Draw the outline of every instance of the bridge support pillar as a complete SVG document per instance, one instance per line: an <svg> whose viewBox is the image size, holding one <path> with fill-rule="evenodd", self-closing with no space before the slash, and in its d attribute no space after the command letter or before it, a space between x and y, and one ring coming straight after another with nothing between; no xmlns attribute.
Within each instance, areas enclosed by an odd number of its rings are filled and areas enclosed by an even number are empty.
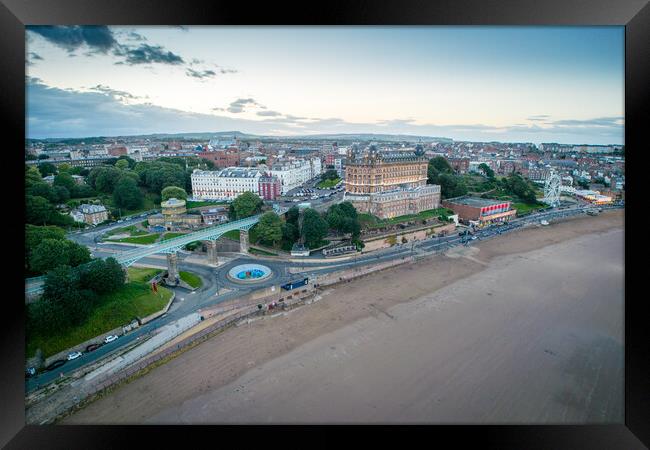
<svg viewBox="0 0 650 450"><path fill-rule="evenodd" d="M168 271L167 284L174 285L178 284L179 276L178 270L177 253L176 252L172 253L167 253L167 259Z"/></svg>
<svg viewBox="0 0 650 450"><path fill-rule="evenodd" d="M218 262L217 248L217 244L216 240L209 240L211 241L207 241L207 251L208 263L211 264L215 264L215 266Z"/></svg>
<svg viewBox="0 0 650 450"><path fill-rule="evenodd" d="M249 245L249 234L248 230L242 229L240 229L240 252L243 253L248 253Z"/></svg>

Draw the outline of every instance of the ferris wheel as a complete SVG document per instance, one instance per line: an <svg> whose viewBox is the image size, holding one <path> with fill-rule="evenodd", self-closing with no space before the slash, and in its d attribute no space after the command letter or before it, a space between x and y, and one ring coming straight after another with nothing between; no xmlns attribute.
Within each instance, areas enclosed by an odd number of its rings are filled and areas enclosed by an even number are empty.
<svg viewBox="0 0 650 450"><path fill-rule="evenodd" d="M545 181L544 190L544 197L543 201L553 207L556 207L560 205L561 180L559 176L555 171L551 171L551 172Z"/></svg>

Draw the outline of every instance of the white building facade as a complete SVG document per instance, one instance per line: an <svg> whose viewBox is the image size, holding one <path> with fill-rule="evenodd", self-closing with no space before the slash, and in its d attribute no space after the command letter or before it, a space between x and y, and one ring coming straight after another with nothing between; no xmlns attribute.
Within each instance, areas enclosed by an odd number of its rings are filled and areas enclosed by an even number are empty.
<svg viewBox="0 0 650 450"><path fill-rule="evenodd" d="M233 200L238 196L245 192L251 192L258 193L259 178L263 175L260 170L237 167L231 167L218 171L204 171L197 169L191 174L192 194L195 199L212 200Z"/></svg>
<svg viewBox="0 0 650 450"><path fill-rule="evenodd" d="M284 195L289 191L302 185L306 182L318 176L322 173L322 164L320 158L311 158L309 159L300 159L287 161L275 164L271 167L270 174L277 177L281 183L281 194Z"/></svg>

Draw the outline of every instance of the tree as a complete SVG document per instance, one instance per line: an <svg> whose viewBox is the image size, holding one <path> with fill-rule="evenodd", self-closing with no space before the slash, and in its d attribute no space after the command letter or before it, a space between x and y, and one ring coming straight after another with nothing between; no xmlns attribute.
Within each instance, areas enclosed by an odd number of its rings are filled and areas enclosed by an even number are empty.
<svg viewBox="0 0 650 450"><path fill-rule="evenodd" d="M48 239L44 239L41 243L36 246L31 252L29 263L31 271L37 273L44 273L61 265L67 265L69 260L68 251L68 247L65 240Z"/></svg>
<svg viewBox="0 0 650 450"><path fill-rule="evenodd" d="M69 164L65 163L58 165L58 171L61 172L68 172L71 170L71 166Z"/></svg>
<svg viewBox="0 0 650 450"><path fill-rule="evenodd" d="M287 243L292 244L299 240L300 234L297 226L290 222L286 222L282 224L282 240Z"/></svg>
<svg viewBox="0 0 650 450"><path fill-rule="evenodd" d="M70 173L74 175L84 176L85 177L89 175L90 171L90 170L84 167L82 167L76 166L71 169Z"/></svg>
<svg viewBox="0 0 650 450"><path fill-rule="evenodd" d="M137 163L135 160L130 157L126 155L121 155L117 160L115 164L117 166L119 162L120 161L124 160L125 161L128 163L128 168L134 168Z"/></svg>
<svg viewBox="0 0 650 450"><path fill-rule="evenodd" d="M125 276L123 269L113 257L106 260L100 259L95 259L81 268L80 272L80 283L82 288L94 291L100 295L116 291L124 284Z"/></svg>
<svg viewBox="0 0 650 450"><path fill-rule="evenodd" d="M129 177L121 177L117 182L113 192L113 202L117 207L132 210L140 208L143 203L143 195L133 178Z"/></svg>
<svg viewBox="0 0 650 450"><path fill-rule="evenodd" d="M88 262L92 260L88 248L73 241L66 240L68 260L68 264L73 267L75 267Z"/></svg>
<svg viewBox="0 0 650 450"><path fill-rule="evenodd" d="M47 163L41 163L38 165L38 169L42 176L43 177L56 174L57 172L56 166L54 164L45 162Z"/></svg>
<svg viewBox="0 0 650 450"><path fill-rule="evenodd" d="M30 270L35 273L43 273L62 265L68 265L74 267L89 262L91 259L89 250L84 246L65 239L59 239L45 238L31 250L29 261Z"/></svg>
<svg viewBox="0 0 650 450"><path fill-rule="evenodd" d="M187 194L185 190L176 186L168 186L162 190L161 195L161 200L164 201L171 199L169 198L174 198L182 200L187 200Z"/></svg>
<svg viewBox="0 0 650 450"><path fill-rule="evenodd" d="M34 184L43 182L41 174L37 167L25 165L25 182L26 188Z"/></svg>
<svg viewBox="0 0 650 450"><path fill-rule="evenodd" d="M360 234L360 226L357 212L353 205L348 200L339 204L332 205L328 210L325 217L330 228L339 232L352 234L353 239L357 239Z"/></svg>
<svg viewBox="0 0 650 450"><path fill-rule="evenodd" d="M336 170L330 169L329 169L321 175L321 179L324 181L330 180L334 180L338 178L338 174Z"/></svg>
<svg viewBox="0 0 650 450"><path fill-rule="evenodd" d="M439 176L442 174L453 174L453 169L449 163L444 157L440 156L436 156L429 161L427 169L427 184L439 184Z"/></svg>
<svg viewBox="0 0 650 450"><path fill-rule="evenodd" d="M54 186L52 190L53 190L55 200L53 200L57 203L63 203L67 201L70 197L70 192L66 187L59 185L58 186Z"/></svg>
<svg viewBox="0 0 650 450"><path fill-rule="evenodd" d="M78 271L73 270L70 266L63 265L54 269L47 274L44 285L44 290L41 300L50 304L54 313L51 318L61 327L79 324L88 317L96 297L92 291L85 289L81 289Z"/></svg>
<svg viewBox="0 0 650 450"><path fill-rule="evenodd" d="M93 177L93 173L96 169L91 170L90 179L94 184L91 184L95 189L101 192L110 194L113 193L117 182L121 175L121 171L113 167L99 167L96 173L95 177Z"/></svg>
<svg viewBox="0 0 650 450"><path fill-rule="evenodd" d="M493 170L486 164L485 163L481 163L478 167L487 177L487 178L491 180L494 179L495 175Z"/></svg>
<svg viewBox="0 0 650 450"><path fill-rule="evenodd" d="M56 212L53 207L47 199L41 196L26 195L26 215L25 219L27 223L38 225L46 225L47 223L51 223L51 216Z"/></svg>
<svg viewBox="0 0 650 450"><path fill-rule="evenodd" d="M140 182L151 192L159 193L164 188L168 186L174 186L186 188L189 177L185 170L184 165L177 164L159 160L157 161L137 163L134 168L135 172L140 176Z"/></svg>
<svg viewBox="0 0 650 450"><path fill-rule="evenodd" d="M46 199L51 202L56 202L56 194L51 186L47 183L41 181L34 183L27 187L26 192L28 195L41 197Z"/></svg>
<svg viewBox="0 0 650 450"><path fill-rule="evenodd" d="M274 245L282 239L282 221L278 215L274 212L270 211L262 215L256 227L256 231L261 242L267 244Z"/></svg>
<svg viewBox="0 0 650 450"><path fill-rule="evenodd" d="M328 224L315 209L309 208L303 212L303 224L301 232L307 246L311 248L315 248L319 246L326 235L328 230Z"/></svg>
<svg viewBox="0 0 650 450"><path fill-rule="evenodd" d="M92 187L84 183L85 184L75 184L75 185L69 195L73 198L80 198L91 197L97 194Z"/></svg>
<svg viewBox="0 0 650 450"><path fill-rule="evenodd" d="M252 216L260 212L263 205L262 199L256 194L252 192L245 192L240 195L230 204L229 213L231 219L236 220Z"/></svg>
<svg viewBox="0 0 650 450"><path fill-rule="evenodd" d="M42 160L49 159L49 155L44 153L42 153L38 155L38 160Z"/></svg>
<svg viewBox="0 0 650 450"><path fill-rule="evenodd" d="M115 164L115 167L119 169L124 170L129 168L129 163L127 160L123 159L118 159Z"/></svg>
<svg viewBox="0 0 650 450"><path fill-rule="evenodd" d="M300 212L298 208L294 206L287 211L286 216L286 222L292 224L296 227L298 227L298 224Z"/></svg>
<svg viewBox="0 0 650 450"><path fill-rule="evenodd" d="M467 194L467 188L464 182L458 177L452 174L448 173L441 173L437 178L437 182L441 187L441 197L446 199L447 198L452 198L461 196Z"/></svg>

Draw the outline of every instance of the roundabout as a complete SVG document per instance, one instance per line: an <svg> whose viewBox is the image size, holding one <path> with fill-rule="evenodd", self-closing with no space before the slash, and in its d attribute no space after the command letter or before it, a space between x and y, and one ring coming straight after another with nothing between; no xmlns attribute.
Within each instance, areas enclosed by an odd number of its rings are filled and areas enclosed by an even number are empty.
<svg viewBox="0 0 650 450"><path fill-rule="evenodd" d="M232 281L240 283L256 283L268 279L274 272L268 267L264 265L256 263L252 263L250 264L240 264L233 267L228 270L227 277Z"/></svg>

